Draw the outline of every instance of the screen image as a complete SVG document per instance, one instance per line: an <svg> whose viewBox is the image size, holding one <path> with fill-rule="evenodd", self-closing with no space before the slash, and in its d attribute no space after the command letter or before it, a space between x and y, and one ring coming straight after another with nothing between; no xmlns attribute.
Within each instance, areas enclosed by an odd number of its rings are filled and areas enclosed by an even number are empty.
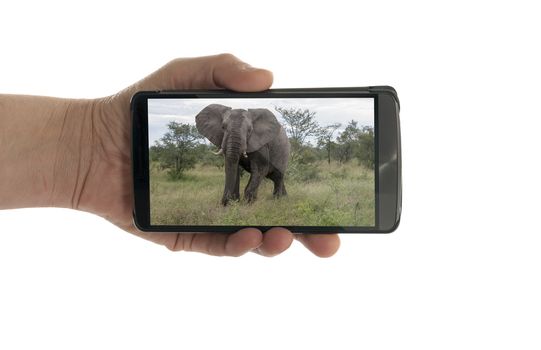
<svg viewBox="0 0 541 350"><path fill-rule="evenodd" d="M150 225L217 226L317 226L374 227L376 223L375 140L374 119L374 97L320 97L312 98L148 98L148 120L150 219Z"/></svg>

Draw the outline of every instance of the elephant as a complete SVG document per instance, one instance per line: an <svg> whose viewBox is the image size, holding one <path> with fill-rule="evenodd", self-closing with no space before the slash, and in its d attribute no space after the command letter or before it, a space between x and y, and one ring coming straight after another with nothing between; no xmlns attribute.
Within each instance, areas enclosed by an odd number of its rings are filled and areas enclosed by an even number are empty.
<svg viewBox="0 0 541 350"><path fill-rule="evenodd" d="M225 184L221 203L225 206L231 201L240 199L239 189L240 185L240 167L250 173L250 178L244 192L244 198L249 204L256 199L259 185L265 177L273 181L274 185L273 197L280 197L287 194L284 182L284 177L288 162L290 150L290 144L285 130L272 112L265 108L251 109L235 109L219 104L210 104L201 110L195 117L197 130L219 149L215 154L224 156L225 164Z"/></svg>

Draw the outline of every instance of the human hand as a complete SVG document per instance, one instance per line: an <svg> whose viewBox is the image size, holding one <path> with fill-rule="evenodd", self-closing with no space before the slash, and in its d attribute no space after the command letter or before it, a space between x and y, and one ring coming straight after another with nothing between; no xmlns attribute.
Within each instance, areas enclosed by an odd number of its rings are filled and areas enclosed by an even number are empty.
<svg viewBox="0 0 541 350"><path fill-rule="evenodd" d="M153 242L161 244L174 251L192 251L215 255L239 256L250 251L266 256L274 256L288 249L295 238L299 241L317 256L326 257L333 255L339 247L340 242L337 234L293 234L288 230L276 227L264 233L254 228L246 228L232 234L216 233L153 233L140 231L134 226L132 218L133 191L131 173L131 133L130 98L136 91L148 90L226 89L238 91L259 91L267 89L271 86L273 77L270 71L252 67L229 54L202 57L175 59L148 76L114 95L90 101L93 105L88 109L92 121L89 132L92 136L92 146L90 166L74 209L88 211L101 216L126 231Z"/></svg>

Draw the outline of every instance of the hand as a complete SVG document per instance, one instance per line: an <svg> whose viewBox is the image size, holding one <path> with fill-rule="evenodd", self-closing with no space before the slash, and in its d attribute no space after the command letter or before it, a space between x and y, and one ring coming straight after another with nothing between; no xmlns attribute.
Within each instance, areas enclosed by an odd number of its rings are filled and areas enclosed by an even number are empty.
<svg viewBox="0 0 541 350"><path fill-rule="evenodd" d="M93 105L90 111L92 122L92 156L90 169L86 177L76 209L88 211L100 215L124 230L156 243L161 244L174 251L194 251L214 255L240 256L247 252L252 251L265 256L273 256L287 250L295 237L317 256L326 257L333 255L339 247L339 238L337 234L293 234L288 230L281 228L273 228L264 233L254 228L245 228L233 234L213 233L183 234L142 232L135 227L132 220L132 206L133 200L131 170L131 121L129 101L134 93L141 90L166 90L211 89L225 88L238 91L259 91L267 89L271 86L273 77L270 71L254 68L229 54L194 58L175 59L145 78L115 95L92 101Z"/></svg>

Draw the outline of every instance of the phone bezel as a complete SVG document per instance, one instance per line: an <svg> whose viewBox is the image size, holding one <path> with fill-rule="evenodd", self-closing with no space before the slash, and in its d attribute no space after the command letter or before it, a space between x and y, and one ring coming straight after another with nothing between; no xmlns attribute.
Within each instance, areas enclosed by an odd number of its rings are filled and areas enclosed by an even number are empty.
<svg viewBox="0 0 541 350"><path fill-rule="evenodd" d="M143 91L135 93L131 100L132 126L132 172L134 197L133 220L138 229L149 232L213 232L232 233L247 226L218 226L188 225L184 226L170 225L150 225L150 204L148 150L148 120L147 99L152 98L277 98L286 97L290 98L325 97L374 97L375 109L374 128L376 148L375 157L376 168L375 175L375 227L323 226L282 226L296 233L388 233L394 231L399 223L401 208L401 161L399 115L399 102L394 88L386 86L370 87L322 88L287 89L273 89L260 92L236 92L225 90L156 91ZM250 226L265 231L274 226Z"/></svg>

